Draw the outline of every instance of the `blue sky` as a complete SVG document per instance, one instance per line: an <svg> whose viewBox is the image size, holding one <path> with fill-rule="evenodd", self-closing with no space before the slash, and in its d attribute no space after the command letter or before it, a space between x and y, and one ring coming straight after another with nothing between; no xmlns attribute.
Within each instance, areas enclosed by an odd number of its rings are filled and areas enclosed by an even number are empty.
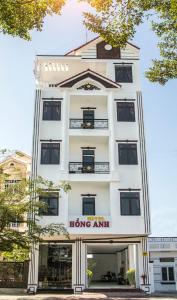
<svg viewBox="0 0 177 300"><path fill-rule="evenodd" d="M48 17L45 20L43 32L32 32L32 42L27 42L20 39L1 35L0 79L1 92L0 103L0 118L1 122L0 139L0 148L17 149L24 151L31 155L34 99L34 85L33 66L35 54L62 54L75 47L85 42L86 31L82 23L82 11L86 6L83 4L76 4L75 0L70 0L67 5L63 10L62 16ZM163 87L157 84L152 84L144 77L144 73L150 65L151 59L157 57L158 53L156 46L157 41L155 36L149 28L148 24L144 24L138 28L134 41L141 49L141 75L143 95L148 165L150 197L151 203L152 227L152 234L155 236L177 236L177 195L176 191L177 179L177 118L176 81L172 80ZM89 32L88 36L89 40L95 36Z"/></svg>

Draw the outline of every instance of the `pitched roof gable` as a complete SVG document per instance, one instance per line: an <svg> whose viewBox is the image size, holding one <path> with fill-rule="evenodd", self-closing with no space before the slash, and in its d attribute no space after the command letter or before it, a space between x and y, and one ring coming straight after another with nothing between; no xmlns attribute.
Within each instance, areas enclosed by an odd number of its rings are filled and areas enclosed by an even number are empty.
<svg viewBox="0 0 177 300"><path fill-rule="evenodd" d="M81 49L98 40L98 42L102 41L103 39L99 36L96 37L89 41L83 44L76 48L71 50L65 54L65 56L70 55L76 54L75 53L76 51ZM127 42L127 44L139 50L140 48L132 43L131 42Z"/></svg>
<svg viewBox="0 0 177 300"><path fill-rule="evenodd" d="M70 87L70 88L78 82L87 78L90 78L98 82L104 86L106 88L120 88L121 86L120 84L113 81L108 78L93 71L89 69L86 70L71 77L57 84L56 85L56 86L61 87Z"/></svg>

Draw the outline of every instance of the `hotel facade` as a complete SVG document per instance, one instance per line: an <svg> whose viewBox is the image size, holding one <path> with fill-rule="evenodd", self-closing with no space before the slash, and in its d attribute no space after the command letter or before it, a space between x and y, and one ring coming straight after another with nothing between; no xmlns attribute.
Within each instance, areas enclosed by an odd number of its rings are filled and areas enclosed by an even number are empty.
<svg viewBox="0 0 177 300"><path fill-rule="evenodd" d="M55 191L51 191L45 196L38 198L48 204L48 208L40 219L40 224L61 223L65 224L70 236L69 240L62 236L46 237L44 242L33 249L30 262L28 284L28 291L62 289L71 289L75 292L81 292L86 289L107 287L112 288L130 287L126 274L128 269L135 269L135 286L150 293L149 261L148 252L148 236L150 232L150 218L144 130L142 96L140 81L139 58L139 48L129 42L124 49L113 48L99 37L63 55L37 55L35 62L36 95L35 100L32 165L32 177L41 176L56 183L64 180L70 184L72 190L67 193Z"/></svg>

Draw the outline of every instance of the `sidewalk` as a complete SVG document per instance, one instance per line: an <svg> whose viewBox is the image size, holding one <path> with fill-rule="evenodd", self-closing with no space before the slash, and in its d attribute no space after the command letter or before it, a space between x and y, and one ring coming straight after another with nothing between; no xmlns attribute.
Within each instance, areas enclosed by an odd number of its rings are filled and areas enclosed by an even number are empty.
<svg viewBox="0 0 177 300"><path fill-rule="evenodd" d="M0 289L0 300L65 300L63 299L70 300L94 300L101 299L106 300L129 299L136 300L134 299L148 300L152 300L177 299L177 292L176 294L168 293L160 294L156 294L149 296L144 294L136 293L124 293L120 292L98 293L93 293L73 294L69 294L71 295L65 294L45 294L27 295L25 291L26 290L22 290L14 289L16 290L4 289Z"/></svg>

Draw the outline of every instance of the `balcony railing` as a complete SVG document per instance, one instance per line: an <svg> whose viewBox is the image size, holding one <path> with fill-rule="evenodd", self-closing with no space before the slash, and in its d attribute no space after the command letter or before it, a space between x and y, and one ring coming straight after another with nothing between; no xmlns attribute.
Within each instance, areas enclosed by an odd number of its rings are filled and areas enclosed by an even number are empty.
<svg viewBox="0 0 177 300"><path fill-rule="evenodd" d="M108 127L108 119L95 119L91 120L79 119L70 119L70 129L107 129Z"/></svg>
<svg viewBox="0 0 177 300"><path fill-rule="evenodd" d="M77 173L75 174L87 173L104 174L108 174L109 172L109 162L99 162L92 164L84 164L81 162L70 162L69 165L69 173Z"/></svg>

